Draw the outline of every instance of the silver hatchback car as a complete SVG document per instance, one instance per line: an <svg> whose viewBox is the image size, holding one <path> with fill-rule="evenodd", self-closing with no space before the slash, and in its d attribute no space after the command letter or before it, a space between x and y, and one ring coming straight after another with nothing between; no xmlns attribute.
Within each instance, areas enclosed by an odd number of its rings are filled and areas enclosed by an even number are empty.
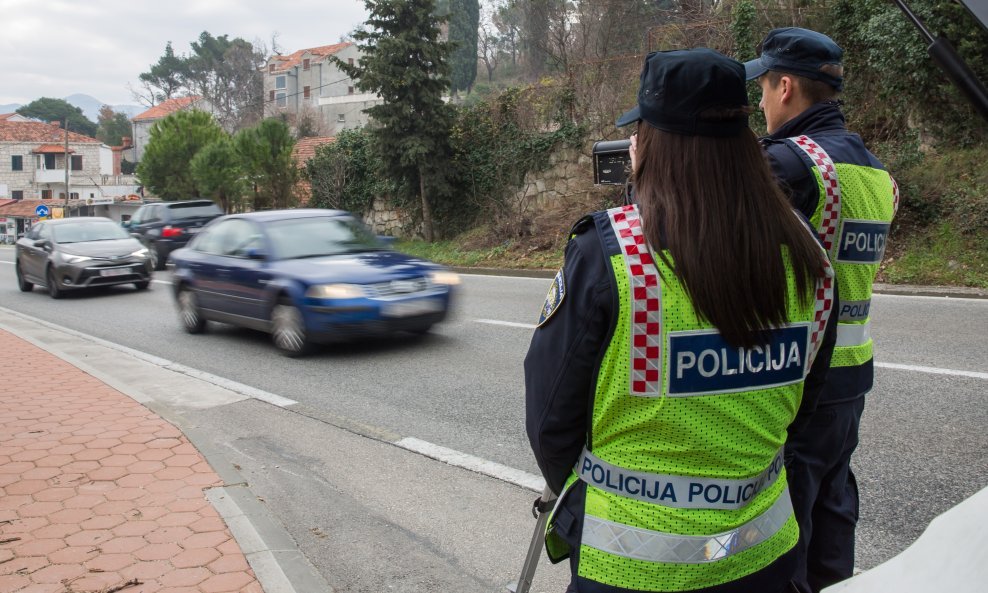
<svg viewBox="0 0 988 593"><path fill-rule="evenodd" d="M27 234L16 242L15 268L19 289L27 293L37 284L44 286L52 298L60 298L66 290L96 286L104 286L133 283L139 290L148 289L152 275L152 265L146 248L111 219L100 217L86 217L49 220L36 223Z"/></svg>

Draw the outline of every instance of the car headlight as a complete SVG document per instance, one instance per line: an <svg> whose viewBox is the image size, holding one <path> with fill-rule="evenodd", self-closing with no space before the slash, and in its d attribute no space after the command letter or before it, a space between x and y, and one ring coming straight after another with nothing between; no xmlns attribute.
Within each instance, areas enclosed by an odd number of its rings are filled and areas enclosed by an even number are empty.
<svg viewBox="0 0 988 593"><path fill-rule="evenodd" d="M146 257L150 251L146 248L142 248L132 253L129 255L132 257Z"/></svg>
<svg viewBox="0 0 988 593"><path fill-rule="evenodd" d="M310 298L325 299L343 299L358 298L364 296L364 291L361 286L349 284L327 284L325 285L315 285L311 287L306 291L305 296Z"/></svg>
<svg viewBox="0 0 988 593"><path fill-rule="evenodd" d="M430 278L432 283L437 284L451 286L455 286L460 284L460 276L454 272L448 271L435 271L431 273Z"/></svg>
<svg viewBox="0 0 988 593"><path fill-rule="evenodd" d="M63 254L63 258L66 263L73 264L91 260L93 258L86 256L66 254Z"/></svg>

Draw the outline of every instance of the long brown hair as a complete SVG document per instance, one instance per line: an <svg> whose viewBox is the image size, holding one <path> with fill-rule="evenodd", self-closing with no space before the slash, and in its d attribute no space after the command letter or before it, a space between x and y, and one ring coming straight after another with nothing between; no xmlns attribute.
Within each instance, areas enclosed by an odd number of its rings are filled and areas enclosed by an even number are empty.
<svg viewBox="0 0 988 593"><path fill-rule="evenodd" d="M682 282L698 315L715 326L730 345L753 347L760 332L787 323L788 286L782 246L787 246L793 266L800 304L807 305L814 280L825 273L821 249L793 211L776 183L753 133L749 128L736 137L689 136L665 132L640 121L637 145L637 168L633 177L645 236ZM671 263L662 251L664 247L672 256ZM721 113L711 117L732 117L730 113Z"/></svg>

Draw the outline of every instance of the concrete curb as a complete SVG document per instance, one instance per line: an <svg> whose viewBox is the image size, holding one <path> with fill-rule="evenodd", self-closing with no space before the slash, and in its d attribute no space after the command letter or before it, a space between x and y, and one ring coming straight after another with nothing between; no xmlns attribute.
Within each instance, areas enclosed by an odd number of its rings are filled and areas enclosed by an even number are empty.
<svg viewBox="0 0 988 593"><path fill-rule="evenodd" d="M905 285L875 283L873 291L878 294L906 296L928 296L933 297L956 298L988 299L988 289L983 289L968 287ZM536 278L553 278L558 270L530 269L512 269L453 266L453 270L458 273L463 274Z"/></svg>

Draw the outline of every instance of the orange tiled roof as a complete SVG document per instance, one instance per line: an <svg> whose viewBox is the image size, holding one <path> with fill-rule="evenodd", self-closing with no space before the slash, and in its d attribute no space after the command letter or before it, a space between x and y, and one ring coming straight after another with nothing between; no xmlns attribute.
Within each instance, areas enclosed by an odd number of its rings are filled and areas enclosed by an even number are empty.
<svg viewBox="0 0 988 593"><path fill-rule="evenodd" d="M292 155L298 167L303 167L307 161L315 156L316 149L320 146L333 142L336 137L328 136L320 136L316 137L308 137L298 140L294 146Z"/></svg>
<svg viewBox="0 0 988 593"><path fill-rule="evenodd" d="M0 208L8 204L15 202L17 200L9 199L0 199Z"/></svg>
<svg viewBox="0 0 988 593"><path fill-rule="evenodd" d="M283 71L301 64L303 58L303 54L308 53L320 57L324 57L334 54L343 49L353 44L349 42L344 42L335 44L299 50L287 56L278 55L271 58L276 62L275 71Z"/></svg>
<svg viewBox="0 0 988 593"><path fill-rule="evenodd" d="M26 199L16 201L8 204L0 205L0 217L14 217L37 218L35 211L38 205L45 205L49 207L49 211L53 207L62 207L64 204L64 200L49 200Z"/></svg>
<svg viewBox="0 0 988 593"><path fill-rule="evenodd" d="M60 144L64 142L65 133L58 125L43 122L29 121L25 122L0 119L0 142L19 142L43 144ZM73 143L99 143L97 139L70 131L68 133L69 141Z"/></svg>
<svg viewBox="0 0 988 593"><path fill-rule="evenodd" d="M177 111L184 109L200 99L200 96L194 96L180 97L167 100L154 106L142 113L134 117L131 121L138 121L155 120L163 118Z"/></svg>
<svg viewBox="0 0 988 593"><path fill-rule="evenodd" d="M314 157L318 147L335 141L335 137L329 136L320 136L303 138L296 142L292 155L298 168L302 169L308 160ZM299 198L299 206L306 206L311 199L312 194L310 182L301 178L296 185L296 194Z"/></svg>
<svg viewBox="0 0 988 593"><path fill-rule="evenodd" d="M38 147L30 151L35 154L46 154L44 153L62 154L66 151L63 145L47 144ZM70 153L76 152L71 149L71 148L67 151Z"/></svg>
<svg viewBox="0 0 988 593"><path fill-rule="evenodd" d="M0 114L0 121L7 120L17 114L15 113L9 113L5 114Z"/></svg>

